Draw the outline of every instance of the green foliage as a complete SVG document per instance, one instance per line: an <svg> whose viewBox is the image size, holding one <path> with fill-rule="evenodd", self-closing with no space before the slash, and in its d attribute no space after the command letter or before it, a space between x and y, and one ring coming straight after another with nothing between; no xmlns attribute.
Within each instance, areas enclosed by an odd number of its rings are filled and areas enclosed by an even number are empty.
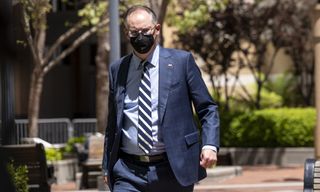
<svg viewBox="0 0 320 192"><path fill-rule="evenodd" d="M230 126L233 120L237 118L239 116L245 112L239 110L235 111L228 112L224 112L224 110L220 110L220 138L221 146L226 147L235 146L234 143L234 133L231 131Z"/></svg>
<svg viewBox="0 0 320 192"><path fill-rule="evenodd" d="M309 12L313 9L315 0L305 1L294 0L272 1L267 0L245 1L218 0L214 1L199 0L185 0L183 4L179 3L173 3L168 12L167 20L170 25L176 27L176 37L174 42L176 47L192 51L203 60L205 64L204 69L211 79L218 79L221 77L226 77L226 81L231 76L237 77L242 74L242 69L249 69L255 79L256 84L260 86L258 96L262 95L260 91L264 91L263 96L274 100L278 103L271 107L278 107L281 102L277 95L283 95L276 92L270 92L260 89L266 81L276 64L275 58L281 48L293 50L288 52L294 62L295 73L299 79L299 91L295 90L294 95L302 95L307 106L312 105L311 99L313 92L312 88L314 78L310 78L313 74L313 65L312 56L309 47L313 47L308 42L310 35L304 35L310 33L310 21ZM229 110L229 102L232 95L226 90L234 88L227 88L227 82L221 90L219 83L211 83L219 95L218 99L225 97L225 108ZM241 95L254 104L249 107L260 108L261 104L266 106L273 103L263 100L268 103L260 103L260 97L254 95L254 91L251 95ZM272 45L275 48L269 63L265 61L268 54L268 45ZM283 99L282 103L288 101ZM245 85L241 86L243 90ZM231 86L239 86L235 84Z"/></svg>
<svg viewBox="0 0 320 192"><path fill-rule="evenodd" d="M219 11L223 12L226 8L226 7L230 0L218 0L214 1L198 0L190 0L182 6L180 2L175 3L171 3L171 8L170 6L166 18L169 25L177 27L179 32L183 34L187 33L190 30L198 30L194 27L198 27L207 24L215 19L209 14L213 11ZM177 13L177 10L181 10Z"/></svg>
<svg viewBox="0 0 320 192"><path fill-rule="evenodd" d="M283 103L282 97L276 93L272 91L266 90L268 89L263 88L261 91L261 97L260 106L262 109L265 108L272 108L281 107Z"/></svg>
<svg viewBox="0 0 320 192"><path fill-rule="evenodd" d="M26 41L22 40L16 40L16 43L17 45L21 45L25 48L27 45Z"/></svg>
<svg viewBox="0 0 320 192"><path fill-rule="evenodd" d="M293 75L288 73L284 73L284 74L279 75L273 80L269 80L265 85L266 89L274 92L282 97L283 106L297 106L300 104L298 103L303 103L303 98L301 98L301 95L297 94L292 94L298 92L298 82L297 77Z"/></svg>
<svg viewBox="0 0 320 192"><path fill-rule="evenodd" d="M83 18L82 23L85 26L93 25L97 25L100 21L102 16L107 8L108 4L107 1L100 1L97 3L89 3L84 6L84 8L78 11L78 16Z"/></svg>
<svg viewBox="0 0 320 192"><path fill-rule="evenodd" d="M50 148L46 148L45 150L46 156L46 160L49 161L55 161L62 160L62 151L60 149Z"/></svg>
<svg viewBox="0 0 320 192"><path fill-rule="evenodd" d="M278 109L266 109L253 111L249 113L242 113L238 112L221 114L221 138L222 146L229 147L303 147L309 147L313 146L313 132L316 121L316 113L314 108L280 108Z"/></svg>
<svg viewBox="0 0 320 192"><path fill-rule="evenodd" d="M284 107L285 98L280 95L270 87L263 87L260 92L260 97L261 95L260 102L260 109ZM245 98L238 93L231 97L230 96L229 105L230 109L233 110L245 112L249 112L255 109L256 108L254 99L253 101L247 98ZM257 92L257 87L255 84L251 86L248 86L248 91L255 92L249 94L256 98ZM220 102L221 108L220 106L221 111L224 111L225 101L223 97L221 100L220 98Z"/></svg>
<svg viewBox="0 0 320 192"><path fill-rule="evenodd" d="M7 164L7 168L8 172L12 179L12 180L17 192L28 192L28 171L27 166L19 166L15 167L13 163L13 162Z"/></svg>
<svg viewBox="0 0 320 192"><path fill-rule="evenodd" d="M52 8L51 1L49 0L36 0L38 1L30 0L19 0L19 1L23 6L24 11L26 12L25 16L27 21L31 21L33 29L44 29L47 27L46 24L46 15L50 12ZM82 24L85 26L93 25L97 25L100 21L103 14L106 10L108 5L108 1L100 1L96 3L92 1L91 1L85 5L82 9L78 11L78 16L82 18ZM62 3L70 3L66 0L63 0Z"/></svg>
<svg viewBox="0 0 320 192"><path fill-rule="evenodd" d="M168 12L167 20L169 25L173 25L178 28L179 31L184 34L198 26L204 25L209 19L210 17L209 12L209 8L210 8L204 0L197 1L195 0L191 0L188 9L181 8L182 13L176 14L177 7L176 9L177 5L173 5L172 9Z"/></svg>
<svg viewBox="0 0 320 192"><path fill-rule="evenodd" d="M31 21L33 29L44 29L46 28L45 21L46 15L50 12L52 7L50 3L50 0L39 0L35 1L31 0L19 0L20 2L23 6L24 10L26 13L27 21Z"/></svg>
<svg viewBox="0 0 320 192"><path fill-rule="evenodd" d="M54 148L47 148L45 149L46 157L47 161L55 161L62 160L66 154L75 153L75 144L83 144L85 141L85 137L83 136L79 137L76 137L70 138L64 147L60 149Z"/></svg>
<svg viewBox="0 0 320 192"><path fill-rule="evenodd" d="M83 144L85 141L85 137L83 136L79 137L74 137L69 139L66 145L63 150L64 152L69 153L75 152L75 150L74 145L77 144Z"/></svg>

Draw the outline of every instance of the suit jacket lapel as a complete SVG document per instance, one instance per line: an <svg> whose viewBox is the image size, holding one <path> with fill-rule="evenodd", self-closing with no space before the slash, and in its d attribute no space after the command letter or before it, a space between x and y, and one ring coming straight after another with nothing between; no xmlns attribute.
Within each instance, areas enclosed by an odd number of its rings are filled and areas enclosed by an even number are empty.
<svg viewBox="0 0 320 192"><path fill-rule="evenodd" d="M161 47L160 49L159 68L159 94L158 105L159 109L158 114L159 112L159 122L161 125L164 114L166 107L168 97L170 89L171 84L174 65L171 59L169 52L165 49Z"/></svg>
<svg viewBox="0 0 320 192"><path fill-rule="evenodd" d="M122 123L123 114L124 102L126 89L126 85L129 67L130 62L132 55L132 53L124 58L119 67L119 69L117 75L117 91L116 95L117 107L118 111L117 112L117 122L118 128L121 128L122 126L121 121Z"/></svg>
<svg viewBox="0 0 320 192"><path fill-rule="evenodd" d="M159 70L159 91L158 108L159 122L161 125L164 114L170 89L174 67L174 63L173 63L169 52L165 48L160 47ZM120 65L117 75L117 91L116 95L117 101L117 124L120 129L122 126L121 121L122 123L123 113L124 103L126 87L126 83L128 74L129 66L132 55L131 54L124 58Z"/></svg>

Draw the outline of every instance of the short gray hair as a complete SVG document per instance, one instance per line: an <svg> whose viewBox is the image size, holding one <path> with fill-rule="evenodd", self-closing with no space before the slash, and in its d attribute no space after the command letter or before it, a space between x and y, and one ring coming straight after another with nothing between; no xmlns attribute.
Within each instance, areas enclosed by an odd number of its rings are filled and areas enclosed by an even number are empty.
<svg viewBox="0 0 320 192"><path fill-rule="evenodd" d="M157 20L157 15L155 13L150 7L143 5L137 5L133 6L127 9L126 13L125 14L124 21L125 27L128 27L127 19L129 15L130 16L133 13L138 10L143 10L150 14L152 16L152 20L156 25L158 18Z"/></svg>

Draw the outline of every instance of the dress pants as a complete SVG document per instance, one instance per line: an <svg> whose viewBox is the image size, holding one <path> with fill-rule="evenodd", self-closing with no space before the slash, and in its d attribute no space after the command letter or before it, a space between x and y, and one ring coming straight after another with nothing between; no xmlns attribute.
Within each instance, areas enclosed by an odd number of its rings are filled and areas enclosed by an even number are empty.
<svg viewBox="0 0 320 192"><path fill-rule="evenodd" d="M148 163L136 162L132 160L128 159L119 159L116 163L113 170L113 175L115 180L112 192L192 192L194 185L186 186L181 186L175 177L169 164L168 160L160 162L154 163Z"/></svg>

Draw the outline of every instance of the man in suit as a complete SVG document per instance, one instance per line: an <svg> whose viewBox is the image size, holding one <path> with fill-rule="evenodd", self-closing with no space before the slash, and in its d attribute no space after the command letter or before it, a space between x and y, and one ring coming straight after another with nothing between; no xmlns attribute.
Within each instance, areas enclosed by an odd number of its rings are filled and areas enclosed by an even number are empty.
<svg viewBox="0 0 320 192"><path fill-rule="evenodd" d="M110 66L109 75L110 79L108 124L106 129L103 164L105 179L112 191L170 191L174 192L187 191L193 191L194 183L207 176L205 169L215 164L217 160L217 152L219 148L219 117L216 103L211 98L191 53L180 50L162 48L158 45L160 29L155 13L149 8L145 6L135 6L128 9L124 19L128 38L133 48L133 52L117 61ZM201 123L201 135L198 129L193 117L193 106Z"/></svg>

